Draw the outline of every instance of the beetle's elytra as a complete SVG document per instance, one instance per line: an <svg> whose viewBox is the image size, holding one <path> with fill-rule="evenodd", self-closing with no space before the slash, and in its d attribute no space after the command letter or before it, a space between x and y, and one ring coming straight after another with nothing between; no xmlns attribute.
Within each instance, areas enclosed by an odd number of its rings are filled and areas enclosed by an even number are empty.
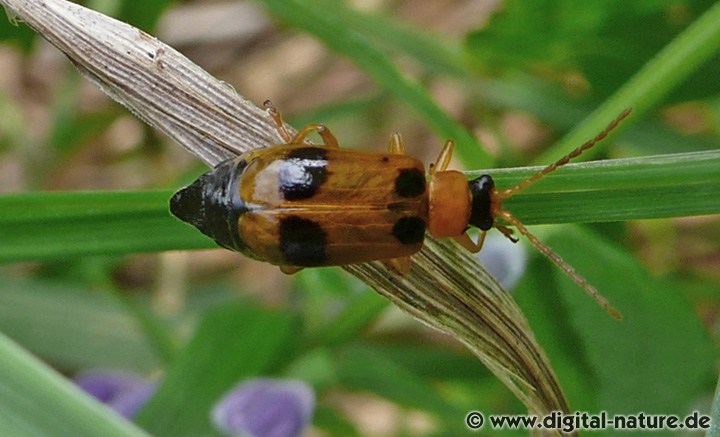
<svg viewBox="0 0 720 437"><path fill-rule="evenodd" d="M290 273L305 267L341 265L381 260L401 274L410 269L410 256L421 249L426 231L435 237L452 237L473 253L481 249L485 232L494 226L514 242L513 232L506 224L513 226L567 273L615 317L620 316L601 295L557 255L535 237L502 206L502 201L532 184L604 138L630 111L625 111L600 134L570 154L510 189L497 190L491 176L486 174L469 182L462 173L447 169L455 144L448 140L434 165L429 168L427 181L424 165L406 154L399 134L392 134L388 153L366 152L340 148L334 135L322 125L310 124L293 136L286 131L278 111L268 102L269 111L285 144L258 149L222 163L173 196L170 203L171 213L194 226L224 247L281 267L283 271ZM304 140L313 131L323 138L323 146L308 145ZM470 225L482 231L478 241L472 241L466 233Z"/></svg>
<svg viewBox="0 0 720 437"><path fill-rule="evenodd" d="M261 149L222 163L214 170L174 196L171 205L172 213L193 224L224 247L276 265L304 267L351 264L385 258L409 256L421 248L426 228L427 204L425 175L422 163L408 156L358 152L346 149L311 146L304 144L288 144Z"/></svg>

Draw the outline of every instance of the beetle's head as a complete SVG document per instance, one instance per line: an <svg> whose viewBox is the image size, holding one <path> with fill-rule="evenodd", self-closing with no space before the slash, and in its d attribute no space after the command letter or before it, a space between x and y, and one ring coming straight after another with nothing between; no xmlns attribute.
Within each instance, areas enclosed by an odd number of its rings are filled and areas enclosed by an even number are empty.
<svg viewBox="0 0 720 437"><path fill-rule="evenodd" d="M468 223L486 232L493 227L494 221L492 206L492 194L494 187L494 181L490 175L483 175L468 182L472 197L471 216Z"/></svg>
<svg viewBox="0 0 720 437"><path fill-rule="evenodd" d="M239 201L239 193L237 189L237 176L245 167L245 161L233 159L222 162L212 170L200 176L196 181L174 194L170 201L170 211L178 218L194 226L221 246L233 250L238 250L237 244L237 220L243 205L236 205Z"/></svg>

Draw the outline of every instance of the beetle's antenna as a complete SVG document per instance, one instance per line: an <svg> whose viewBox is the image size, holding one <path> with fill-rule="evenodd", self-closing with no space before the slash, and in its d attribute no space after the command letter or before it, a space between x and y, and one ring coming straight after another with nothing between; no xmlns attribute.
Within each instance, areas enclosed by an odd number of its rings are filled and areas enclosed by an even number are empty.
<svg viewBox="0 0 720 437"><path fill-rule="evenodd" d="M498 192L499 199L506 199L527 188L544 177L546 175L554 171L558 168L566 164L572 159L577 157L587 150L591 148L608 136L609 133L624 119L631 113L632 108L626 109L601 132L595 137L574 150L554 163L549 165L513 187Z"/></svg>
<svg viewBox="0 0 720 437"><path fill-rule="evenodd" d="M579 274L556 253L543 243L534 235L517 219L509 212L502 209L496 213L502 219L516 228L520 234L524 235L538 250L552 261L570 277L575 282L582 288L602 307L610 313L615 318L619 320L623 317L619 311L612 306L605 297L600 294L595 287L590 284L586 279Z"/></svg>

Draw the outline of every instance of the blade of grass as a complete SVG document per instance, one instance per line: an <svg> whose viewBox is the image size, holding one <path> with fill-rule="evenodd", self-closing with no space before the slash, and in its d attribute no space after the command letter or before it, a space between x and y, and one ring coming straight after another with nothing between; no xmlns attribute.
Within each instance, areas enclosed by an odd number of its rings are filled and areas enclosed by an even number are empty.
<svg viewBox="0 0 720 437"><path fill-rule="evenodd" d="M308 341L316 347L322 347L329 348L344 344L353 339L361 336L369 327L390 304L387 300L372 292L365 284L350 277L338 269L326 268L306 269L294 275L296 291L302 295L303 320L308 332L314 333Z"/></svg>
<svg viewBox="0 0 720 437"><path fill-rule="evenodd" d="M205 315L189 344L180 353L169 369L156 394L140 413L137 421L156 436L183 436L212 435L212 427L210 423L210 409L230 387L249 377L271 373L274 366L280 366L292 357L292 352L298 337L298 324L296 318L290 313L253 308L244 303L237 303L216 308Z"/></svg>
<svg viewBox="0 0 720 437"><path fill-rule="evenodd" d="M582 410L595 408L613 413L623 413L635 411L680 415L697 405L697 399L705 395L707 378L715 371L716 350L693 306L677 287L653 278L630 254L587 230L577 226L566 226L564 232L551 235L547 242L580 272L624 313L623 323L615 323L593 305L562 272L552 268L560 298L556 305L567 311L572 328L581 341L574 354L583 354L594 376L592 390L597 399L597 405L576 405ZM647 360L652 360L655 364L647 367Z"/></svg>
<svg viewBox="0 0 720 437"><path fill-rule="evenodd" d="M461 421L453 420L464 415L461 407L448 402L443 397L438 395L438 388L427 379L420 377L409 368L396 363L381 351L359 345L350 345L341 349L336 360L338 379L342 386L352 389L365 390L375 393L402 406L433 412L448 423L444 427L446 432L452 429L449 425L454 423L456 432L460 433L464 430L457 427L465 425ZM382 373L376 370L383 369Z"/></svg>
<svg viewBox="0 0 720 437"><path fill-rule="evenodd" d="M515 294L541 341L551 355L560 380L566 384L568 399L577 411L607 411L611 413L625 413L639 411L681 415L697 407L697 400L706 396L708 376L712 374L717 351L682 288L652 276L627 251L583 226L565 226L544 236L543 240L588 280L623 313L623 321L618 323L610 319L562 272L551 266L548 260L537 255L530 265L533 274L525 275Z"/></svg>
<svg viewBox="0 0 720 437"><path fill-rule="evenodd" d="M75 288L39 280L24 280L4 275L0 279L0 330L46 360L68 369L99 367L125 369L134 371L147 372L157 368L159 362L155 351L143 336L136 321L129 316L121 304L106 294L78 292Z"/></svg>
<svg viewBox="0 0 720 437"><path fill-rule="evenodd" d="M720 45L720 1L716 3L671 42L586 119L534 161L539 164L553 162L602 131L606 125L625 109L632 107L634 112L631 117L641 117L658 104L677 86L713 55L717 53ZM583 155L584 160L601 153L603 147L602 143L597 147L593 148ZM624 129L625 124L621 124L613 134L615 135Z"/></svg>
<svg viewBox="0 0 720 437"><path fill-rule="evenodd" d="M720 213L720 151L712 151L615 160L608 160L569 165L551 175L534 187L508 200L505 205L527 224L571 223L621 221L712 214ZM511 186L543 167L532 167L523 169L507 169L489 170L497 182L498 187Z"/></svg>
<svg viewBox="0 0 720 437"><path fill-rule="evenodd" d="M312 34L334 50L344 54L351 59L381 86L417 111L438 134L445 138L450 138L457 142L456 153L469 166L473 168L487 167L492 160L485 148L481 147L477 139L464 127L452 118L436 104L420 84L406 77L395 65L390 58L362 35L354 32L335 20L334 9L328 4L320 7L312 1L292 0L259 0L277 16L294 26L302 29Z"/></svg>
<svg viewBox="0 0 720 437"><path fill-rule="evenodd" d="M539 119L563 129L570 129L576 126L592 113L593 108L583 107L568 101L566 96L558 88L529 75L515 74L498 79L490 79L479 76L465 59L465 54L458 43L446 40L440 35L429 35L425 29L417 29L390 17L374 13L366 13L347 7L343 3L324 0L311 0L323 8L332 10L333 19L344 27L367 38L391 51L414 58L425 69L438 74L451 75L463 81L463 85L486 104L505 110L519 110L531 112ZM631 128L625 137L636 148L651 150L655 153L706 150L716 145L712 140L696 136L689 138L654 120L642 120ZM309 122L324 118L311 118Z"/></svg>
<svg viewBox="0 0 720 437"><path fill-rule="evenodd" d="M368 329L368 326L376 321L380 314L388 308L389 304L386 300L373 293L368 292L349 299L341 313L336 316L332 322L318 332L314 340L319 345L326 347L338 346L346 343L352 339L359 337L362 331Z"/></svg>
<svg viewBox="0 0 720 437"><path fill-rule="evenodd" d="M566 96L555 87L529 75L516 74L500 79L489 79L477 75L476 71L465 61L464 53L459 44L445 40L439 35L430 35L423 29L417 29L386 16L361 12L346 6L342 3L323 0L311 0L326 9L331 8L334 20L340 22L342 26L400 54L414 58L424 69L440 74L451 75L462 81L464 86L486 104L505 110L518 110L531 112L540 120L566 130L575 127L592 113L593 108L585 107L568 101ZM690 137L681 134L656 120L637 121L623 137L637 150L647 150L651 153L669 153L707 150L716 146L716 142L709 138L696 136ZM310 123L324 118L308 118Z"/></svg>
<svg viewBox="0 0 720 437"><path fill-rule="evenodd" d="M468 78L475 76L465 61L463 47L448 39L445 35L432 33L427 29L419 29L379 13L371 13L363 12L347 6L347 2L341 2L330 0L305 0L305 4L324 11L339 25L353 32L358 33L387 49L395 51L414 58L425 68L437 71L439 73Z"/></svg>
<svg viewBox="0 0 720 437"><path fill-rule="evenodd" d="M35 358L5 336L0 333L0 413L0 427L4 435L92 435L115 436L146 436L146 433L81 392L79 388Z"/></svg>
<svg viewBox="0 0 720 437"><path fill-rule="evenodd" d="M31 260L37 261L97 254L120 254L136 252L148 252L181 248L185 249L207 247L209 242L201 234L191 235L183 224L170 218L167 205L170 193L166 191L144 191L140 192L97 192L37 193L30 195L10 195L0 197L0 227L8 231L0 234L0 246L4 248L0 256L0 262Z"/></svg>
<svg viewBox="0 0 720 437"><path fill-rule="evenodd" d="M35 193L0 196L0 228L9 231L0 233L0 263L23 261L38 261L88 255L148 252L216 247L212 241L170 215L167 204L171 191L137 191L133 192ZM569 165L550 175L540 183L508 200L506 207L528 224L618 221L720 213L720 150L629 159L609 160ZM489 170L499 187L510 186L538 169L536 167Z"/></svg>

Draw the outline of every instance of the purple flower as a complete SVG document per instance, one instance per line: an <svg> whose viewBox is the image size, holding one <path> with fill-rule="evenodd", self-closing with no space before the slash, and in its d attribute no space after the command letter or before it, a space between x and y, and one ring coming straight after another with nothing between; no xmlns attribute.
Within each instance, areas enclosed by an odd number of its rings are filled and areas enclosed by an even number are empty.
<svg viewBox="0 0 720 437"><path fill-rule="evenodd" d="M254 379L237 385L228 392L215 406L212 411L212 420L219 431L228 436L249 435L255 437L283 437L300 436L311 420L315 402L315 393L305 382L294 380Z"/></svg>
<svg viewBox="0 0 720 437"><path fill-rule="evenodd" d="M527 256L522 244L515 244L499 233L490 233L487 236L482 249L477 256L486 269L491 273L506 290L512 290L524 273L527 263Z"/></svg>
<svg viewBox="0 0 720 437"><path fill-rule="evenodd" d="M118 371L100 370L82 372L76 376L74 381L80 388L124 417L132 419L150 398L155 391L156 385L152 382L135 375Z"/></svg>

